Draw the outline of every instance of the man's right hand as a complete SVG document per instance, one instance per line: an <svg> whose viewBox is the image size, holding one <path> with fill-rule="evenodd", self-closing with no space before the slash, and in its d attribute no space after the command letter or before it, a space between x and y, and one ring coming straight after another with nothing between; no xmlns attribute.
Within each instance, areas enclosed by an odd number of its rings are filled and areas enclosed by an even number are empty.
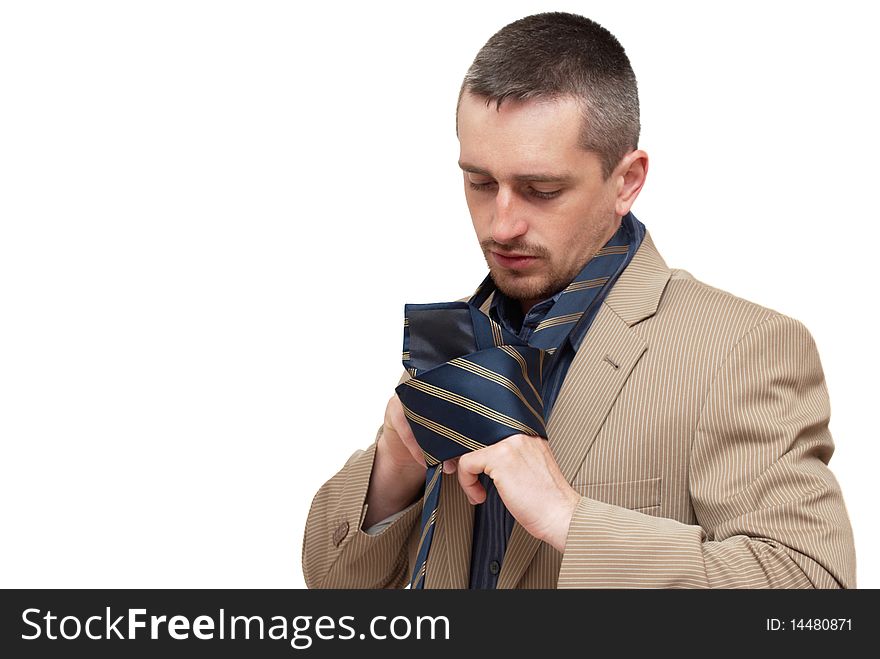
<svg viewBox="0 0 880 659"><path fill-rule="evenodd" d="M389 516L406 508L418 498L424 485L426 464L423 453L416 440L403 411L402 404L396 394L391 397L386 407L382 432L378 439L371 477L366 499L368 510L361 528L366 529Z"/></svg>

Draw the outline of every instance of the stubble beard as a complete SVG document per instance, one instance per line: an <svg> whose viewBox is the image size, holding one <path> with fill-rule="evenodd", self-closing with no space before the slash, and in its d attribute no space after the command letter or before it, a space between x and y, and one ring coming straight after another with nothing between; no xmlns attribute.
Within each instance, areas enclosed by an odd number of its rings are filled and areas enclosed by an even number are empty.
<svg viewBox="0 0 880 659"><path fill-rule="evenodd" d="M509 298L522 302L529 301L539 301L551 297L566 287L581 270L583 266L578 266L573 270L569 269L563 270L552 260L548 250L542 247L529 247L517 245L501 245L490 239L482 241L480 245L492 279L497 289ZM536 257L539 264L544 268L543 272L522 273L502 268L493 264L489 252L500 247L505 251L511 251Z"/></svg>
<svg viewBox="0 0 880 659"><path fill-rule="evenodd" d="M524 274L495 267L491 264L488 254L484 253L491 277L496 286L505 296L518 301L540 301L551 297L566 287L578 273L580 269L573 272L561 272L545 257L541 257L547 268L546 272Z"/></svg>
<svg viewBox="0 0 880 659"><path fill-rule="evenodd" d="M565 269L561 265L554 263L548 250L544 247L532 247L524 245L501 245L490 239L481 241L480 246L490 271L490 275L497 288L506 296L512 299L523 302L529 301L536 302L549 298L567 287L582 270L586 264L614 233L603 235L611 229L602 225L598 213L595 221L589 223L581 235L575 238L576 242L585 243L590 246L582 257L576 260L575 264ZM510 251L537 257L546 268L544 272L532 273L521 273L504 269L493 265L488 252L499 247L504 251Z"/></svg>

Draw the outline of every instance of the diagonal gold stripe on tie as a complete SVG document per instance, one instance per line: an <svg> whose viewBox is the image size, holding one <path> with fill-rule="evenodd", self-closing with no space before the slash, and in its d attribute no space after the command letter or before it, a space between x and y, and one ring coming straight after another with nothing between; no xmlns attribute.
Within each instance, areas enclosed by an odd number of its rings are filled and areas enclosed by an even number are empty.
<svg viewBox="0 0 880 659"><path fill-rule="evenodd" d="M486 445L476 441L458 432L415 413L406 406L402 405L406 417L412 421L442 436L446 437L470 450L478 450L485 447Z"/></svg>
<svg viewBox="0 0 880 659"><path fill-rule="evenodd" d="M516 350L509 346L501 346L500 349L517 361L520 366L522 375L524 379L543 406L543 399L538 391L533 384L528 374L527 364L524 359Z"/></svg>
<svg viewBox="0 0 880 659"><path fill-rule="evenodd" d="M500 326L497 322L490 318L489 319L492 333L493 337L493 342L496 347L503 345L503 338L502 331Z"/></svg>
<svg viewBox="0 0 880 659"><path fill-rule="evenodd" d="M426 463L429 467L440 463L440 461L432 455L423 449L422 448L422 452L425 458Z"/></svg>
<svg viewBox="0 0 880 659"><path fill-rule="evenodd" d="M584 311L559 316L540 322L535 328L534 333L553 327L560 325L572 323L576 322L583 314Z"/></svg>
<svg viewBox="0 0 880 659"><path fill-rule="evenodd" d="M426 572L426 560L422 565L417 575L417 576L412 585L413 590L417 586L424 577Z"/></svg>
<svg viewBox="0 0 880 659"><path fill-rule="evenodd" d="M541 415L534 409L514 382L496 372L463 358L455 358L448 363L457 367L496 383L512 392L532 413L544 429L544 421ZM543 351L541 355L543 358Z"/></svg>
<svg viewBox="0 0 880 659"><path fill-rule="evenodd" d="M471 399L456 393L417 379L409 379L404 384L426 394L470 410L484 417L509 427L522 433L535 436L540 435L535 430L518 420Z"/></svg>
<svg viewBox="0 0 880 659"><path fill-rule="evenodd" d="M430 514L428 521L425 525L422 531L418 544L417 555L421 549L430 528L434 525L436 518L437 508L435 508ZM438 469L438 473L442 473L442 470Z"/></svg>
<svg viewBox="0 0 880 659"><path fill-rule="evenodd" d="M602 287L609 279L609 277L601 277L598 278L571 283L567 288L563 290L563 294L593 288Z"/></svg>
<svg viewBox="0 0 880 659"><path fill-rule="evenodd" d="M598 257L615 254L627 254L629 247L628 245L621 245L619 246L608 246L604 247L597 251L593 258Z"/></svg>

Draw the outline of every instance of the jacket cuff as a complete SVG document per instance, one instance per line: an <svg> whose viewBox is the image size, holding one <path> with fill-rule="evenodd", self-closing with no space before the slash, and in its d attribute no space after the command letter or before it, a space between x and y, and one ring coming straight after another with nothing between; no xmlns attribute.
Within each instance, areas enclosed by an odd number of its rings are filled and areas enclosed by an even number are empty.
<svg viewBox="0 0 880 659"><path fill-rule="evenodd" d="M376 449L375 441L370 447L353 455L346 464L343 491L330 525L332 536L331 540L338 555L327 579L328 584L334 583L334 575L343 572L357 582L364 579L357 587L373 588L387 586L393 587L402 585L407 577L405 563L407 552L402 550L420 515L422 502L419 498L376 534L368 534L361 529L368 507L365 502ZM395 584L367 583L372 575L386 575L404 573L404 578Z"/></svg>
<svg viewBox="0 0 880 659"><path fill-rule="evenodd" d="M652 516L582 496L571 520L559 575L558 588L707 588L708 584L702 553L703 531L701 527L686 525L671 519Z"/></svg>

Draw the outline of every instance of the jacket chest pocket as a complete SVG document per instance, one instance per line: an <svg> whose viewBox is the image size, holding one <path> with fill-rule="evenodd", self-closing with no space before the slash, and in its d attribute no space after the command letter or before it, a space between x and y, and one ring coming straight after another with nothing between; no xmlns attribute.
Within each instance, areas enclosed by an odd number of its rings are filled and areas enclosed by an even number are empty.
<svg viewBox="0 0 880 659"><path fill-rule="evenodd" d="M661 490L662 478L657 478L629 481L597 483L576 482L571 485L577 492L583 496L610 504L652 515L658 515L661 502Z"/></svg>

